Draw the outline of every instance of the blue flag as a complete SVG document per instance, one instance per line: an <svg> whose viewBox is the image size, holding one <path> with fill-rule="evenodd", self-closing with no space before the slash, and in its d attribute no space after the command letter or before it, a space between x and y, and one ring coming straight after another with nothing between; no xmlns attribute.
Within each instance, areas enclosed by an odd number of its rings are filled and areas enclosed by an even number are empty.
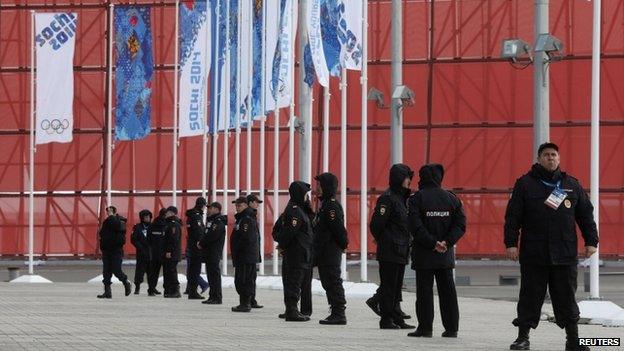
<svg viewBox="0 0 624 351"><path fill-rule="evenodd" d="M252 79L252 118L255 119L264 115L263 107L261 105L262 101L263 67L263 24L263 12L264 0L253 0L252 21L253 28L252 49L253 68Z"/></svg>
<svg viewBox="0 0 624 351"><path fill-rule="evenodd" d="M341 70L342 68L340 60L342 46L338 36L338 27L344 7L341 0L321 0L321 32L323 40L323 50L330 75L335 77L340 76Z"/></svg>
<svg viewBox="0 0 624 351"><path fill-rule="evenodd" d="M153 71L152 40L150 21L150 7L144 6L120 6L114 8L115 47L117 55L115 76L116 82L116 111L115 118L116 126L115 130L116 140L137 140L146 137L150 132L150 115L151 109L150 102Z"/></svg>

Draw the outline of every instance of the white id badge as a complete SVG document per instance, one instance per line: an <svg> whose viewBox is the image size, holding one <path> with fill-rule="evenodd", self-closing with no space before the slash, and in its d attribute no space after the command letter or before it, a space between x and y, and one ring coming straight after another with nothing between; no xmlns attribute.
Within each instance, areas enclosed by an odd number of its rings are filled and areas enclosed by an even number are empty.
<svg viewBox="0 0 624 351"><path fill-rule="evenodd" d="M566 192L561 189L557 188L555 188L547 199L546 198L545 204L549 207L555 210L561 205L567 196Z"/></svg>

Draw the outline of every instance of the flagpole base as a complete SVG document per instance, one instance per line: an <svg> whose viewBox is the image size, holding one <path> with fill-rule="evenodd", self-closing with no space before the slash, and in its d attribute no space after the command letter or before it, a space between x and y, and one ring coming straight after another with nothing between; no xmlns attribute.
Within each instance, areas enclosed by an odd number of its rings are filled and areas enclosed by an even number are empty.
<svg viewBox="0 0 624 351"><path fill-rule="evenodd" d="M598 299L589 299L578 302L580 313L580 317L579 324L590 324L608 326L624 326L624 309L612 302Z"/></svg>
<svg viewBox="0 0 624 351"><path fill-rule="evenodd" d="M10 281L10 283L51 283L53 282L41 276L37 275L26 274L19 277Z"/></svg>

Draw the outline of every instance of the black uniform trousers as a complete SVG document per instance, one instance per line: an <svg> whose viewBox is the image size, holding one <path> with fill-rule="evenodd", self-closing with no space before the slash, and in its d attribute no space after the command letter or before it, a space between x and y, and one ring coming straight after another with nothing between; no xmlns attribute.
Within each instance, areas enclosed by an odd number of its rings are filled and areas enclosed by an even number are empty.
<svg viewBox="0 0 624 351"><path fill-rule="evenodd" d="M284 261L282 262L282 276L284 297L284 301L287 313L293 310L297 310L297 305L302 295L302 287L304 284L304 280L308 271L312 270L308 268L303 268L297 265L293 266ZM301 311L303 314L303 306Z"/></svg>
<svg viewBox="0 0 624 351"><path fill-rule="evenodd" d="M156 290L161 268L163 265L163 260L159 257L152 257L152 259L150 260L147 277L148 283L148 288L150 292Z"/></svg>
<svg viewBox="0 0 624 351"><path fill-rule="evenodd" d="M398 291L398 297L396 302L395 309L397 313L401 314L401 311L400 302L402 302L402 291L404 278L405 266L403 266L401 270L399 278L400 286L399 290ZM380 288L379 286L372 298L378 305L380 302Z"/></svg>
<svg viewBox="0 0 624 351"><path fill-rule="evenodd" d="M434 316L433 283L435 277L439 301L442 323L446 331L453 332L458 331L459 315L459 311L456 291L454 282L452 269L418 269L416 272L416 311L418 322L418 329L424 331L432 331L432 327Z"/></svg>
<svg viewBox="0 0 624 351"><path fill-rule="evenodd" d="M214 300L221 301L222 299L221 269L220 262L208 259L205 260L206 268L206 272L207 278L209 285L209 291L208 300Z"/></svg>
<svg viewBox="0 0 624 351"><path fill-rule="evenodd" d="M337 266L318 266L319 277L323 288L326 292L327 300L332 309L344 307L346 304L345 294L341 274L341 267L336 265Z"/></svg>
<svg viewBox="0 0 624 351"><path fill-rule="evenodd" d="M547 289L548 288L553 307L556 323L561 328L565 328L567 325L577 323L579 319L579 309L575 299L575 295L577 287L577 265L550 265L546 266L540 265L521 264L521 284L517 312L518 317L513 322L514 326L536 328L540 319L541 311Z"/></svg>
<svg viewBox="0 0 624 351"><path fill-rule="evenodd" d="M165 294L173 294L179 290L179 285L177 267L178 261L170 259L164 259L162 264L163 266L163 288Z"/></svg>
<svg viewBox="0 0 624 351"><path fill-rule="evenodd" d="M148 278L149 281L149 271L150 263L149 256L139 255L137 255L136 259L136 263L134 279L134 283L137 285L142 284L144 280L144 276L147 272Z"/></svg>
<svg viewBox="0 0 624 351"><path fill-rule="evenodd" d="M384 261L380 261L379 265L380 285L378 291L380 312L382 320L386 321L390 320L396 323L401 323L404 321L402 317L398 312L398 308L399 300L403 283L403 278L405 270L405 265L397 263Z"/></svg>
<svg viewBox="0 0 624 351"><path fill-rule="evenodd" d="M250 303L252 298L255 294L256 265L257 264L237 264L235 267L235 274L234 281L236 290L239 295L241 303Z"/></svg>
<svg viewBox="0 0 624 351"><path fill-rule="evenodd" d="M103 279L102 281L104 285L111 285L111 280L113 274L122 282L127 281L127 276L122 270L122 266L123 250L107 250L102 252L103 274Z"/></svg>
<svg viewBox="0 0 624 351"><path fill-rule="evenodd" d="M308 268L310 269L305 269L303 273L303 278L301 287L301 291L300 312L305 315L311 316L313 311L312 304L312 287L313 271L313 267Z"/></svg>
<svg viewBox="0 0 624 351"><path fill-rule="evenodd" d="M189 293L193 292L197 292L198 282L201 272L202 257L191 256L188 258L187 275L187 292Z"/></svg>

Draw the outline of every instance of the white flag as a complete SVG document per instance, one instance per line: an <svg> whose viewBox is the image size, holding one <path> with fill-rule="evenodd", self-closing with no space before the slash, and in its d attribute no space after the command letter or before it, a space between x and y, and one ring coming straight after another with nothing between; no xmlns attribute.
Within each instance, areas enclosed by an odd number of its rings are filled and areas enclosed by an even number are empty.
<svg viewBox="0 0 624 351"><path fill-rule="evenodd" d="M205 1L197 1L192 8L182 3L179 14L180 31L179 35L180 47L180 80L179 103L179 137L185 137L201 135L205 132L207 97L206 90L211 61L210 45L211 9L207 6Z"/></svg>
<svg viewBox="0 0 624 351"><path fill-rule="evenodd" d="M276 0L264 0L265 11L264 14L264 30L265 40L263 48L266 48L264 66L264 90L265 114L275 110L276 103L272 88L273 74L273 67L275 58L279 55L278 39L280 32L279 24L280 14L280 1Z"/></svg>
<svg viewBox="0 0 624 351"><path fill-rule="evenodd" d="M281 0L281 12L279 18L279 35L275 57L273 59L272 78L270 87L272 92L273 98L276 102L277 108L281 108L289 106L291 100L292 88L292 68L293 64L291 54L294 49L294 42L293 32L294 20L292 12L293 10L293 0Z"/></svg>
<svg viewBox="0 0 624 351"><path fill-rule="evenodd" d="M36 13L35 18L35 29L36 65L36 144L43 144L53 142L67 143L72 141L74 84L73 77L73 62L77 21L77 13Z"/></svg>
<svg viewBox="0 0 624 351"><path fill-rule="evenodd" d="M343 63L345 68L352 70L361 70L362 60L362 10L363 2L360 0L344 0L344 11L341 15L341 19L338 28L339 33L338 36L341 42L341 63ZM366 6L366 1L363 5Z"/></svg>
<svg viewBox="0 0 624 351"><path fill-rule="evenodd" d="M321 7L320 0L309 0L307 3L307 24L308 36L312 59L317 78L322 86L327 87L329 83L329 73L323 49L323 42L321 32Z"/></svg>

